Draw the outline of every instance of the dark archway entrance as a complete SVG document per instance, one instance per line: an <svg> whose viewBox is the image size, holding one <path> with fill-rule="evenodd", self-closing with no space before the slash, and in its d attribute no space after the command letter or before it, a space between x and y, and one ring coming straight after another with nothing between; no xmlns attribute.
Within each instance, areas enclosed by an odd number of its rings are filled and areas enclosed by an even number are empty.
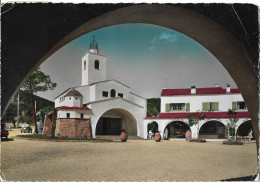
<svg viewBox="0 0 260 182"><path fill-rule="evenodd" d="M208 139L224 139L228 137L228 131L224 124L218 121L209 121L202 125L199 131L199 138Z"/></svg>
<svg viewBox="0 0 260 182"><path fill-rule="evenodd" d="M237 130L237 134L235 135L240 136L248 136L248 135L252 129L252 131L253 131L253 129L252 124L250 119L249 121L247 121L243 123L239 126ZM252 132L252 136L253 138L250 139L255 140L255 137L254 132Z"/></svg>
<svg viewBox="0 0 260 182"><path fill-rule="evenodd" d="M97 123L96 130L96 135L120 135L121 131L122 128L126 129L128 135L131 136L137 136L137 123L135 117L129 112L123 109L118 109L120 108L116 109L112 109L105 112L99 119Z"/></svg>
<svg viewBox="0 0 260 182"><path fill-rule="evenodd" d="M174 121L170 123L166 126L166 127L164 131L164 134L166 129L169 131L167 132L165 133L169 133L168 134L167 138L185 138L185 134L190 128L187 124L181 121Z"/></svg>

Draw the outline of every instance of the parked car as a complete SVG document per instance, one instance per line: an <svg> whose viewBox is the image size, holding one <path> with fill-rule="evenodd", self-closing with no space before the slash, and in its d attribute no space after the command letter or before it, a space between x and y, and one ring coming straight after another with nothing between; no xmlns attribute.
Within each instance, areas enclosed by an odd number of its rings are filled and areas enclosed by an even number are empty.
<svg viewBox="0 0 260 182"><path fill-rule="evenodd" d="M29 124L24 123L23 125L22 123L21 134L22 132L25 133L32 133L32 129L31 129Z"/></svg>
<svg viewBox="0 0 260 182"><path fill-rule="evenodd" d="M6 138L7 139L9 134L8 130L4 129L1 129L1 138Z"/></svg>

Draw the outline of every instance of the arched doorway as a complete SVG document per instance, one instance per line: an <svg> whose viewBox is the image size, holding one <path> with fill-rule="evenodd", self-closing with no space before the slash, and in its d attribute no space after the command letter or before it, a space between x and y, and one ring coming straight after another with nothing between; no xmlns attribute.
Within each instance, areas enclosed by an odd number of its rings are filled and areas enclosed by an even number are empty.
<svg viewBox="0 0 260 182"><path fill-rule="evenodd" d="M252 131L253 131L253 129L252 125L251 120L247 121L246 121L243 123L238 127L236 135L239 136L248 136L248 135L252 129ZM255 137L254 132L252 132L252 136L253 138L250 139L255 140Z"/></svg>
<svg viewBox="0 0 260 182"><path fill-rule="evenodd" d="M199 138L208 139L224 139L228 137L228 131L224 124L218 121L209 121L205 123L201 126L201 127L199 131Z"/></svg>
<svg viewBox="0 0 260 182"><path fill-rule="evenodd" d="M112 109L105 112L99 119L96 126L96 135L120 135L121 131L122 128L126 129L128 135L131 136L137 136L137 123L135 117L129 112L123 109L118 109Z"/></svg>
<svg viewBox="0 0 260 182"><path fill-rule="evenodd" d="M164 137L169 139L170 138L185 138L185 134L190 128L185 122L179 121L174 121L170 123L166 126L166 127L164 131L164 134L168 133L166 134L169 136L164 136ZM168 130L167 132L165 131Z"/></svg>

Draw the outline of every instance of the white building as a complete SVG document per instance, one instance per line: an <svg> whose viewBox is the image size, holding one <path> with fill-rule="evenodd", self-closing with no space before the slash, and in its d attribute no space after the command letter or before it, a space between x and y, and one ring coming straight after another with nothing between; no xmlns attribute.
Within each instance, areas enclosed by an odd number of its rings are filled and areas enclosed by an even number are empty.
<svg viewBox="0 0 260 182"><path fill-rule="evenodd" d="M64 118L70 118L74 117L77 118L81 117L85 118L89 118L91 122L92 136L96 138L96 135L116 135L120 134L120 130L124 127L129 135L144 137L143 119L146 117L146 99L143 98L135 94L130 92L130 88L126 85L115 80L107 80L106 74L107 64L107 57L99 50L98 45L94 38L93 39L90 44L90 49L82 56L82 66L81 73L82 75L81 86L70 88L65 91L55 98L55 108L57 108L57 119ZM79 94L72 96L68 94L74 90L78 91ZM91 110L93 114L82 111L87 108ZM74 108L79 107L78 110Z"/></svg>
<svg viewBox="0 0 260 182"><path fill-rule="evenodd" d="M158 129L163 137L166 127L170 134L166 137L175 138L183 138L186 131L190 129L192 134L192 138L197 138L199 134L200 138L216 139L219 138L223 139L228 137L227 123L230 123L230 118L237 118L237 121L235 129L237 135L243 135L243 132L247 134L251 128L250 116L246 107L246 105L238 89L231 89L229 85L224 89L215 84L215 87L207 88L195 88L195 86L187 89L163 89L161 95L161 112L158 116L152 117L146 117L144 124L144 128L145 138L147 138L147 128L149 123L156 122L158 125ZM199 125L190 128L188 122L188 116L202 111L204 112L204 118ZM231 116L226 112L230 109L235 111L237 115ZM243 130L239 130L239 127L244 123ZM199 130L198 134L197 126Z"/></svg>

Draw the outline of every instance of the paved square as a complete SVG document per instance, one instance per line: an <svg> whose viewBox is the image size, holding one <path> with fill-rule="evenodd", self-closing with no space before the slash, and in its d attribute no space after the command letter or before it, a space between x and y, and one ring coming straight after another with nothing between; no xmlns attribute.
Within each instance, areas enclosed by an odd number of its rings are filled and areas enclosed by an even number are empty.
<svg viewBox="0 0 260 182"><path fill-rule="evenodd" d="M255 143L246 144L239 146L222 145L222 142L193 143L182 141L171 140L158 143L154 141L140 140L129 140L125 143L98 143L76 142L57 142L35 141L20 139L14 139L14 141L2 142L1 147L2 156L1 160L2 164L1 168L2 172L7 180L104 180L161 180L159 181L168 180L204 180L219 180L253 175L256 171L257 167L257 155Z"/></svg>

